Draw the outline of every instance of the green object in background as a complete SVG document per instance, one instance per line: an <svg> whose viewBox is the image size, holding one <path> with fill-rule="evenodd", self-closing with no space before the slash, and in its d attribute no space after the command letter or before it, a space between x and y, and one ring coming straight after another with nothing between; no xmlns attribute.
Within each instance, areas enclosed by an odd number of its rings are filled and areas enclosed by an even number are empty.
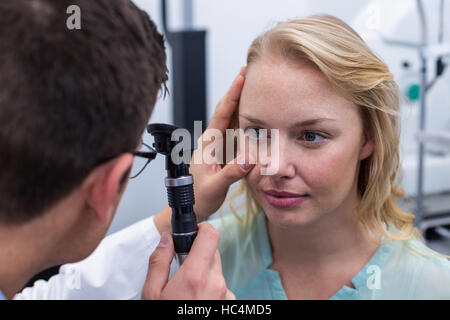
<svg viewBox="0 0 450 320"><path fill-rule="evenodd" d="M420 96L420 86L417 84L413 84L411 85L410 85L407 91L407 97L410 99L408 100L414 101L418 100Z"/></svg>

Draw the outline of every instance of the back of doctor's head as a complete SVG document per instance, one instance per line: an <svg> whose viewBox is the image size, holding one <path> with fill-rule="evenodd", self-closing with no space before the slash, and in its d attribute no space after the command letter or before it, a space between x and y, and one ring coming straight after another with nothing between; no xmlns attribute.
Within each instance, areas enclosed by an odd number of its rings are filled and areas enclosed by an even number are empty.
<svg viewBox="0 0 450 320"><path fill-rule="evenodd" d="M357 210L358 219L371 231L380 232L394 239L403 239L414 238L419 234L413 223L414 215L401 210L397 203L397 197L402 196L404 192L399 186L398 171L400 163L399 148L399 89L386 64L374 54L359 35L343 21L331 15L315 15L309 17L285 21L280 23L255 39L250 46L247 57L247 63L249 67L256 61L267 55L277 55L292 62L302 63L306 61L316 66L327 78L336 91L356 105L361 117L364 131L375 143L375 151L371 156L361 161L359 175L358 188L361 201ZM256 214L261 209L247 193L247 211ZM395 234L387 233L385 229L386 224L392 224L400 231ZM231 200L241 193L247 191L244 183L242 189L237 191ZM233 123L238 123L236 118Z"/></svg>
<svg viewBox="0 0 450 320"><path fill-rule="evenodd" d="M0 219L0 223L10 224L26 222L44 213L78 186L95 166L120 154L134 150L137 146L153 109L159 90L164 87L167 77L166 58L163 38L147 15L128 0L0 0ZM71 5L76 5L80 8L81 29L69 30L67 8Z"/></svg>

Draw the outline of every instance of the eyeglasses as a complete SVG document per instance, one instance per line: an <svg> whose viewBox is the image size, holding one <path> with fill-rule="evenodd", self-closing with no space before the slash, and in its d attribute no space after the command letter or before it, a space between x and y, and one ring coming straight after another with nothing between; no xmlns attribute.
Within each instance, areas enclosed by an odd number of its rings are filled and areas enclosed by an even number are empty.
<svg viewBox="0 0 450 320"><path fill-rule="evenodd" d="M156 158L157 154L156 150L150 146L142 142L140 150L132 152L132 153L135 157L131 171L130 178L131 179L133 179L140 175L144 170L149 163Z"/></svg>

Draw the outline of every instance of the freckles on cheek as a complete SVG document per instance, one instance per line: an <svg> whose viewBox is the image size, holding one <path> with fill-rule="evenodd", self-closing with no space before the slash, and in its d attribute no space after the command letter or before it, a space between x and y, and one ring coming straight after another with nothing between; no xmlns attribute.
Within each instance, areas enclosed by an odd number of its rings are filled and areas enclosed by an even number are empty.
<svg viewBox="0 0 450 320"><path fill-rule="evenodd" d="M309 186L314 188L323 189L334 189L336 185L341 183L348 179L352 180L353 170L352 163L349 158L349 157L343 154L330 154L316 157L310 160L302 166L303 176Z"/></svg>

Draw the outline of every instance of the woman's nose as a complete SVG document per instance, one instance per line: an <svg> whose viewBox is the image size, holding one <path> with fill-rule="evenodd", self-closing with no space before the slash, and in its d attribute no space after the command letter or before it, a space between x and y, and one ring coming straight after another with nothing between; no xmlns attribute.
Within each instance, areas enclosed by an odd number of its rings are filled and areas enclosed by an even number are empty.
<svg viewBox="0 0 450 320"><path fill-rule="evenodd" d="M268 165L266 168L267 175L270 175L278 179L286 179L293 178L296 173L295 165L294 164L295 160L292 151L289 146L289 143L280 139L278 143L271 148L271 152Z"/></svg>

